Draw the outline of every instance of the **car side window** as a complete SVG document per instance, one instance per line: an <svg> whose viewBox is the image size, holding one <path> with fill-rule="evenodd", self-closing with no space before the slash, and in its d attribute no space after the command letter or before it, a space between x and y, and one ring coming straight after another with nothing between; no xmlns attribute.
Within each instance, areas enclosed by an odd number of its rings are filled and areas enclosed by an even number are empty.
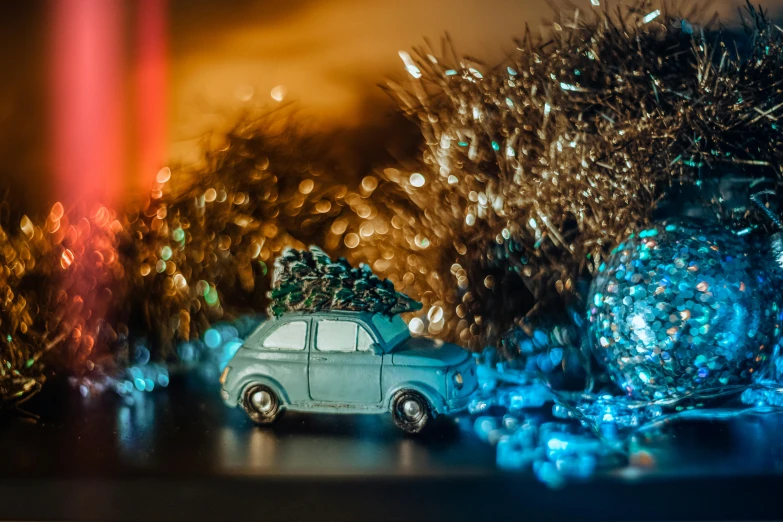
<svg viewBox="0 0 783 522"><path fill-rule="evenodd" d="M357 346L358 351L370 351L370 347L373 343L373 339L367 331L363 326L359 325L358 327Z"/></svg>
<svg viewBox="0 0 783 522"><path fill-rule="evenodd" d="M345 352L352 352L356 350L357 324L349 321L340 321L322 320L318 322L315 347L320 351Z"/></svg>
<svg viewBox="0 0 783 522"><path fill-rule="evenodd" d="M292 321L279 327L266 337L263 343L264 348L283 350L304 350L306 344L307 332L307 322L303 321Z"/></svg>

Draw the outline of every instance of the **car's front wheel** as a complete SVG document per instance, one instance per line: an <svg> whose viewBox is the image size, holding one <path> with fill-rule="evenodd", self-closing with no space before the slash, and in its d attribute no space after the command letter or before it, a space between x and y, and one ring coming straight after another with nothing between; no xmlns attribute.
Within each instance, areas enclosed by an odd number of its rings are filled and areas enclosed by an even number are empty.
<svg viewBox="0 0 783 522"><path fill-rule="evenodd" d="M406 390L401 390L395 395L392 401L392 416L395 423L398 427L406 432L414 434L421 432L427 425L431 417L430 407L425 397L416 391Z"/></svg>
<svg viewBox="0 0 783 522"><path fill-rule="evenodd" d="M280 412L280 401L276 393L270 387L260 384L255 384L247 387L243 396L242 406L245 411L251 420L258 424L269 424L275 421Z"/></svg>

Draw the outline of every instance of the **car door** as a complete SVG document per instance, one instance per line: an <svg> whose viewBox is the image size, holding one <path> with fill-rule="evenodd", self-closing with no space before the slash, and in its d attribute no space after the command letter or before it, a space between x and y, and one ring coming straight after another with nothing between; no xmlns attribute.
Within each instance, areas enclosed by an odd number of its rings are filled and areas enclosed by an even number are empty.
<svg viewBox="0 0 783 522"><path fill-rule="evenodd" d="M351 320L325 318L313 321L315 330L310 352L309 375L310 395L313 400L326 402L375 404L381 402L381 379L382 355L376 355L369 347L374 341L367 329L358 322Z"/></svg>
<svg viewBox="0 0 783 522"><path fill-rule="evenodd" d="M307 349L311 329L310 320L303 318L293 318L289 320L275 321L263 331L263 335L255 337L251 342L255 343L251 352L254 360L252 365L253 371L271 378L279 384L292 402L309 401L307 372L308 362L308 353Z"/></svg>

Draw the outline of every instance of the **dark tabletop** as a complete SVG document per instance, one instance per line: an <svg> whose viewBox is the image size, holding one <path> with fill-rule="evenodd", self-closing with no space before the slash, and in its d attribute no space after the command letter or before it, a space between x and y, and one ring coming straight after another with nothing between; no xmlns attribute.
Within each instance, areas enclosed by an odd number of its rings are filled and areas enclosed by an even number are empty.
<svg viewBox="0 0 783 522"><path fill-rule="evenodd" d="M346 520L665 520L781 519L783 488L783 419L775 415L745 417L727 422L681 422L666 429L667 435L645 443L653 460L644 465L603 471L590 481L574 482L554 490L537 481L529 471L514 473L497 470L494 449L473 435L471 418L439 419L431 433L419 438L400 433L386 416L286 414L273 428L255 428L240 411L226 408L219 399L217 387L194 375L173 378L169 388L139 396L132 402L110 394L87 399L62 383L52 383L26 407L42 417L37 423L6 415L0 422L0 519L244 520L251 519Z"/></svg>

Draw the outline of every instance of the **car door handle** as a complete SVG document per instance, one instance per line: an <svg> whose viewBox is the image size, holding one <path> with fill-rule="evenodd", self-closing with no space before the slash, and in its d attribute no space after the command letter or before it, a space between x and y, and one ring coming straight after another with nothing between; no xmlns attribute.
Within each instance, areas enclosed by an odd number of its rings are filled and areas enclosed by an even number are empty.
<svg viewBox="0 0 783 522"><path fill-rule="evenodd" d="M327 361L327 358L325 357L311 357L311 360L316 361Z"/></svg>

